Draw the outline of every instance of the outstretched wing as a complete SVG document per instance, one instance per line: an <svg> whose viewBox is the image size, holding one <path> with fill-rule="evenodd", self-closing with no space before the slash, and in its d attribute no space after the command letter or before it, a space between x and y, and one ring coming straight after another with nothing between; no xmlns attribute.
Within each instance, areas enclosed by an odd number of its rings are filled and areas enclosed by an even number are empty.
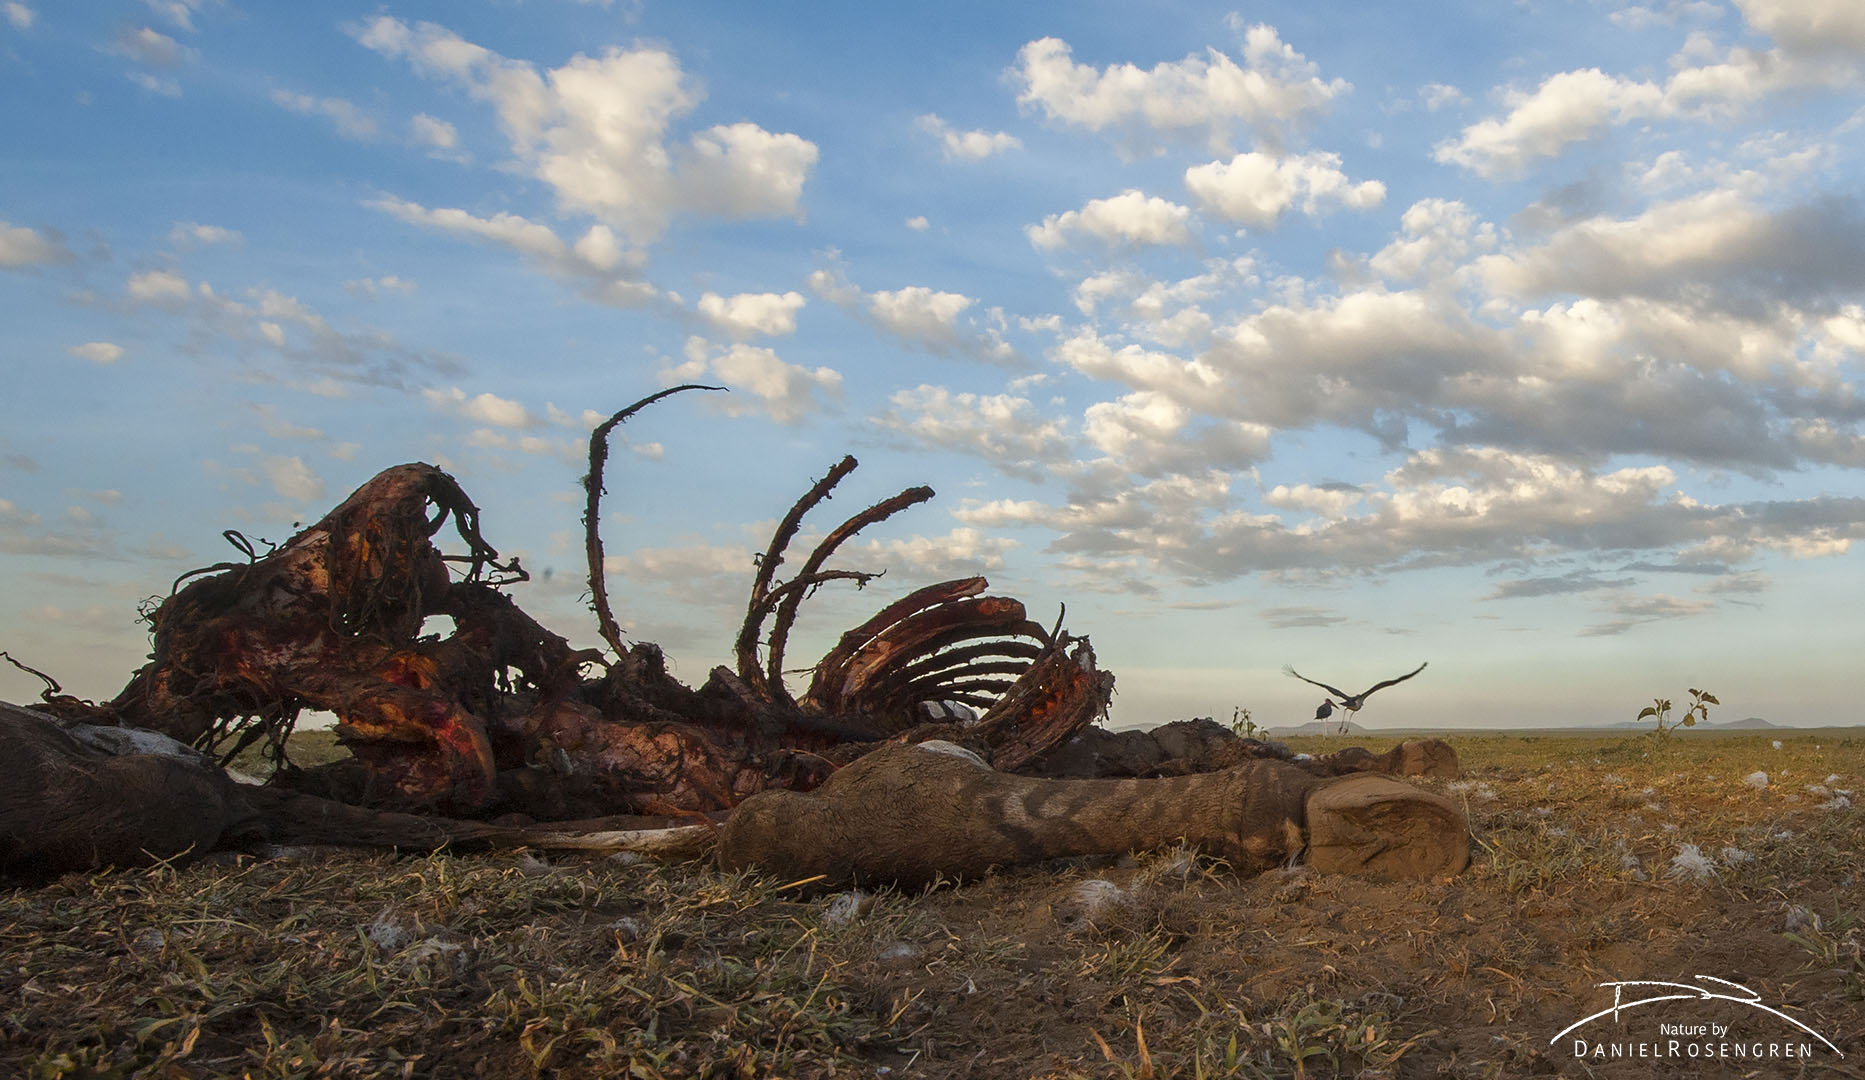
<svg viewBox="0 0 1865 1080"><path fill-rule="evenodd" d="M1428 662L1420 664L1418 668L1404 675L1378 683L1359 696L1363 698L1370 695L1378 690L1404 681L1416 675L1428 666Z"/></svg>
<svg viewBox="0 0 1865 1080"><path fill-rule="evenodd" d="M1329 691L1333 695L1339 698L1346 699L1350 696L1336 688L1301 675L1290 666L1284 665L1284 673Z"/></svg>

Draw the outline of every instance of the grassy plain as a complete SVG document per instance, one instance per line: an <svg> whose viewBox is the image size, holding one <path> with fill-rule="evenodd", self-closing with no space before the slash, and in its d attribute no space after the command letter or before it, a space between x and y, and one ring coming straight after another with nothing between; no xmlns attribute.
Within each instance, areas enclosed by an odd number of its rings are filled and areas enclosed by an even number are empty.
<svg viewBox="0 0 1865 1080"><path fill-rule="evenodd" d="M1453 735L1465 778L1430 782L1468 807L1476 858L1455 881L1390 886L1292 868L1245 879L1185 851L1009 872L920 894L813 894L807 886L685 865L519 855L409 857L320 851L66 878L42 889L0 891L0 1074L33 1077L1130 1077L1865 1076L1864 886L1865 805L1865 729L1673 737L1557 734ZM1743 1045L1814 1044L1810 1059L1576 1059L1561 1030L1612 1003L1603 981L1727 978L1839 1046L1843 1059L1785 1020L1732 1002L1671 1002L1600 1020L1574 1034L1625 1043L1651 1042L1661 1023L1724 1024Z"/></svg>

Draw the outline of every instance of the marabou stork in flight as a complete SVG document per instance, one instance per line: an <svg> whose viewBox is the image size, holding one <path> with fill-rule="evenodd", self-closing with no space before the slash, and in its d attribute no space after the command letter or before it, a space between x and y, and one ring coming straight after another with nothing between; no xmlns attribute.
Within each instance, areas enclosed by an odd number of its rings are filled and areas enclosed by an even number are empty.
<svg viewBox="0 0 1865 1080"><path fill-rule="evenodd" d="M1355 713L1364 707L1367 698L1378 690L1410 679L1428 666L1428 662L1421 664L1414 670L1398 677L1380 682L1357 695L1350 695L1334 687L1300 675L1292 666L1285 666L1284 670L1286 674L1327 690L1331 696L1318 707L1315 716L1316 720L1327 720L1337 707L1347 714L1342 721L1338 732L1344 734ZM1339 698L1338 703L1332 698Z"/></svg>

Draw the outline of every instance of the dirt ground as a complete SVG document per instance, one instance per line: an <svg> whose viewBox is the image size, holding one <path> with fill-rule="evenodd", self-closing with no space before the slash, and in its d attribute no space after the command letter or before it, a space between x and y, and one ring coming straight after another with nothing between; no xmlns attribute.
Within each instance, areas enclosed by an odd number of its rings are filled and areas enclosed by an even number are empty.
<svg viewBox="0 0 1865 1080"><path fill-rule="evenodd" d="M1466 805L1475 843L1473 867L1453 881L1391 886L1289 868L1246 879L1181 849L1103 863L1024 869L913 895L812 892L813 885L721 874L705 865L509 856L406 858L313 850L63 879L44 889L0 891L0 1076L337 1077L1128 1077L1865 1076L1865 809L1865 730L1674 737L1457 736L1465 779L1426 782ZM1756 1001L1672 1000L1629 1008L1556 1035L1613 1003L1609 981L1655 980L1746 993L1698 976L1740 984Z"/></svg>

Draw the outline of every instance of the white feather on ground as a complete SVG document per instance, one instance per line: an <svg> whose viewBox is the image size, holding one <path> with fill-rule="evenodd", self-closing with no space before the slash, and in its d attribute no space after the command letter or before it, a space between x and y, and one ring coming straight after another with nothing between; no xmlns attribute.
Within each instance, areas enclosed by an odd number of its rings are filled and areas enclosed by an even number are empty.
<svg viewBox="0 0 1865 1080"><path fill-rule="evenodd" d="M1669 876L1687 878L1697 881L1706 881L1716 874L1714 859L1702 854L1697 845L1685 843L1681 846L1679 854L1672 858Z"/></svg>

